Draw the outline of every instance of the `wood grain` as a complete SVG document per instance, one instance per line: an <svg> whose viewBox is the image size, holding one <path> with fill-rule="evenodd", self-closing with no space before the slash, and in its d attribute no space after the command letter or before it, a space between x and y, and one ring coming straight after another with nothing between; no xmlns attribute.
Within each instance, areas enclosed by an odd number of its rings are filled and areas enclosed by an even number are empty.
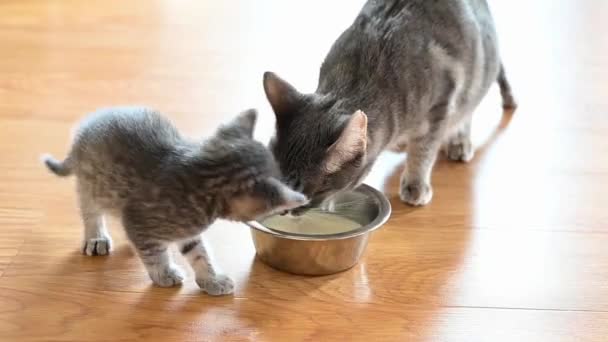
<svg viewBox="0 0 608 342"><path fill-rule="evenodd" d="M0 341L224 341L228 340L287 341L605 341L608 334L608 153L608 100L608 40L601 35L608 12L608 3L600 0L492 1L505 62L521 107L515 114L502 116L496 86L480 107L474 121L474 142L481 148L472 163L465 165L440 160L434 171L435 198L427 208L409 208L398 201L397 186L404 155L389 152L382 156L367 181L389 195L395 211L387 224L374 234L363 261L345 273L324 277L299 277L278 272L257 261L247 227L219 221L208 233L220 264L236 280L237 288L233 297L212 298L198 292L191 275L180 289L153 288L115 221L111 225L118 249L109 257L88 258L79 254L80 225L74 201L73 181L53 177L40 166L38 158L43 151L64 156L74 122L84 114L104 105L143 104L163 110L188 135L206 135L245 107L259 107L261 114L256 136L266 141L273 130L273 118L260 84L265 70L274 70L306 92L314 89L320 62L334 40L359 11L362 0L290 2L275 0L181 1L29 1L7 0L0 2L0 294Z"/></svg>

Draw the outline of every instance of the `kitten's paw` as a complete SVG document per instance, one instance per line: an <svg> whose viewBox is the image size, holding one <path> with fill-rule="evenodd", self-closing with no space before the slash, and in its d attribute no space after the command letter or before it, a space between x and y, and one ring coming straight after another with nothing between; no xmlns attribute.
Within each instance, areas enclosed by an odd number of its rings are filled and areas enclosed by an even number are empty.
<svg viewBox="0 0 608 342"><path fill-rule="evenodd" d="M110 254L112 247L112 240L108 237L100 237L98 238L92 238L84 241L83 246L83 253L89 256L93 256L97 255L101 256Z"/></svg>
<svg viewBox="0 0 608 342"><path fill-rule="evenodd" d="M149 274L152 280L157 286L164 287L171 287L176 286L182 284L184 277L183 273L180 269L175 266L171 266L161 269L155 270Z"/></svg>
<svg viewBox="0 0 608 342"><path fill-rule="evenodd" d="M232 279L225 275L220 274L212 277L196 279L196 282L201 289L208 294L213 296L217 296L231 294L234 292L234 283Z"/></svg>
<svg viewBox="0 0 608 342"><path fill-rule="evenodd" d="M401 183L400 195L400 199L404 202L413 206L422 206L427 204L431 201L433 194L432 187L428 184L421 182L407 182L404 178Z"/></svg>
<svg viewBox="0 0 608 342"><path fill-rule="evenodd" d="M453 161L468 162L472 159L474 155L474 151L472 143L469 139L456 139L456 140L449 142L447 146L446 152L449 159Z"/></svg>

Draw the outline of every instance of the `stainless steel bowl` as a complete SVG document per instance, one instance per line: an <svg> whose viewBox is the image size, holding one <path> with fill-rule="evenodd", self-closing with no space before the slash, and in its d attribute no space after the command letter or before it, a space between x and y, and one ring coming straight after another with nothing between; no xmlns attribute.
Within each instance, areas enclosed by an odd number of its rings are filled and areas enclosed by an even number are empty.
<svg viewBox="0 0 608 342"><path fill-rule="evenodd" d="M384 194L367 185L363 184L354 190L337 195L335 199L336 208L342 204L348 206L348 210L336 210L337 213L359 223L361 227L345 232L329 235L308 235L279 231L265 227L262 223L256 221L248 222L258 258L276 269L295 274L304 275L324 275L336 273L350 268L356 264L366 249L371 232L383 225L391 215L391 206Z"/></svg>

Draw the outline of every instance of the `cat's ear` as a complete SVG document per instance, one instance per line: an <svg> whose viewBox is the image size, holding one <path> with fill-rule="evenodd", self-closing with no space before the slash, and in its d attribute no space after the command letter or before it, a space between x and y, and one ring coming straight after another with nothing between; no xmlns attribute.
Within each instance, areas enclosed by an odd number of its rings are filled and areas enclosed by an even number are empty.
<svg viewBox="0 0 608 342"><path fill-rule="evenodd" d="M292 189L282 182L272 176L257 183L254 187L254 196L266 202L267 214L281 212L302 206L308 203L308 198L303 194Z"/></svg>
<svg viewBox="0 0 608 342"><path fill-rule="evenodd" d="M331 173L338 171L345 163L366 152L367 146L367 116L363 111L358 110L349 118L341 134L335 143L331 145L327 151L324 166L325 170Z"/></svg>
<svg viewBox="0 0 608 342"><path fill-rule="evenodd" d="M247 137L248 138L253 138L254 130L257 119L257 111L254 109L249 109L240 113L237 117L227 124L222 126L218 131L218 133L225 136L229 136L237 138Z"/></svg>
<svg viewBox="0 0 608 342"><path fill-rule="evenodd" d="M280 181L273 178L269 178L268 181L271 186L275 187L276 191L278 195L272 203L272 212L281 212L297 208L302 206L308 204L309 200L305 195L299 192L292 189Z"/></svg>
<svg viewBox="0 0 608 342"><path fill-rule="evenodd" d="M263 82L264 88L267 98L270 103L277 118L286 115L288 115L296 111L301 105L303 95L290 84L271 72L264 72Z"/></svg>
<svg viewBox="0 0 608 342"><path fill-rule="evenodd" d="M282 212L306 205L309 201L305 195L293 190L283 183L271 177L257 182L253 187L250 192L243 194L232 199L229 202L231 212L230 217L239 220L252 220L273 214Z"/></svg>

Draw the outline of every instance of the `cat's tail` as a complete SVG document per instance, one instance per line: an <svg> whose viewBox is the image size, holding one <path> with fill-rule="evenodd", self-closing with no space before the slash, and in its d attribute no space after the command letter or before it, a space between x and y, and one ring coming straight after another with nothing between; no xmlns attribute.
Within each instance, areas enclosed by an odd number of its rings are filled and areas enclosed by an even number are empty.
<svg viewBox="0 0 608 342"><path fill-rule="evenodd" d="M63 177L71 175L73 173L72 162L70 156L63 161L59 161L55 159L55 158L48 154L44 154L41 158L42 161L50 171L54 173L55 175Z"/></svg>

